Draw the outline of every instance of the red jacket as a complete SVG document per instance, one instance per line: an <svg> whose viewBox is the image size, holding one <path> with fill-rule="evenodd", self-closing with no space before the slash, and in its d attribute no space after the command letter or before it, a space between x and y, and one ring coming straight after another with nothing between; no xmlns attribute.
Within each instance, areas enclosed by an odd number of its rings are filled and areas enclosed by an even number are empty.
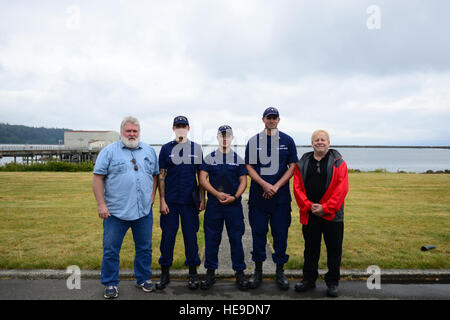
<svg viewBox="0 0 450 320"><path fill-rule="evenodd" d="M344 207L344 200L349 190L347 165L338 151L331 148L327 167L327 178L326 191L320 202L321 203L325 214L321 217L329 221L343 221ZM298 205L300 209L300 220L301 224L307 225L308 223L309 212L311 211L312 202L307 197L304 182L309 162L313 156L313 152L309 152L304 154L298 162L294 172L294 194Z"/></svg>

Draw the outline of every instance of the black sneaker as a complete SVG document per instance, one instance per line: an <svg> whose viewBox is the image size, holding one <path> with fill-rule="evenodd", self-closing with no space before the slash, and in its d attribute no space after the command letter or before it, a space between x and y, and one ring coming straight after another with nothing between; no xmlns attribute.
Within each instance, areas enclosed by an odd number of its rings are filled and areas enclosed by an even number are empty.
<svg viewBox="0 0 450 320"><path fill-rule="evenodd" d="M330 285L328 286L327 287L327 296L330 297L334 297L332 298L338 297L338 289L337 285Z"/></svg>
<svg viewBox="0 0 450 320"><path fill-rule="evenodd" d="M316 287L315 282L306 280L303 280L295 285L295 291L298 292L305 292L309 290L313 289Z"/></svg>
<svg viewBox="0 0 450 320"><path fill-rule="evenodd" d="M141 288L143 291L149 293L147 292L152 292L154 289L153 284L151 280L148 280L141 284L138 284L137 287Z"/></svg>
<svg viewBox="0 0 450 320"><path fill-rule="evenodd" d="M117 298L118 296L118 287L116 286L106 286L104 292L104 298L106 299L110 299Z"/></svg>

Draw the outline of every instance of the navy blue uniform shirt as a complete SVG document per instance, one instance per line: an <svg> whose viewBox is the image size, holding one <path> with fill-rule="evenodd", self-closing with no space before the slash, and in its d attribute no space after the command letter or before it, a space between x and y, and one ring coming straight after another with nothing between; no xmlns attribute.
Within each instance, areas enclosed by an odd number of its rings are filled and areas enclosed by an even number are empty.
<svg viewBox="0 0 450 320"><path fill-rule="evenodd" d="M268 136L264 131L252 137L247 144L245 154L245 163L250 164L261 177L265 181L273 185L281 178L288 169L290 163L298 162L297 151L294 140L288 135L278 130L278 134L274 136ZM264 191L259 184L252 180L250 188L249 205L255 205L263 209L267 209L268 201L261 197ZM275 196L270 202L277 204L283 204L291 202L289 183L287 183L280 188ZM272 158L272 151L278 153L278 160L275 153ZM270 174L265 174L262 169L268 171Z"/></svg>
<svg viewBox="0 0 450 320"><path fill-rule="evenodd" d="M176 141L172 141L162 146L159 156L159 169L167 169L167 175L165 180L166 184L165 189L165 199L167 203L184 204L193 204L192 193L197 186L196 173L202 162L202 150L200 145L194 142L188 140L186 143L177 143Z"/></svg>
<svg viewBox="0 0 450 320"><path fill-rule="evenodd" d="M234 196L239 186L239 177L248 174L247 169L246 171L244 160L232 150L227 154L223 154L219 149L206 156L199 169L208 172L210 184L217 190ZM208 193L208 206L223 206L213 194ZM240 197L227 206L241 205L241 197Z"/></svg>

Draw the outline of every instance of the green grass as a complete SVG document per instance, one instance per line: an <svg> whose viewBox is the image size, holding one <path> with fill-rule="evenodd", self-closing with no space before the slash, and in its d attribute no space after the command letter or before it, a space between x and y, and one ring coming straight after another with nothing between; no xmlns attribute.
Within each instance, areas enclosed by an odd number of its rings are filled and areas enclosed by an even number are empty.
<svg viewBox="0 0 450 320"><path fill-rule="evenodd" d="M0 241L0 268L15 268L26 269L37 268L64 269L68 266L74 264L86 269L99 269L101 265L102 249L102 220L98 218L96 203L91 189L92 173L27 172L0 172ZM157 197L154 206L154 215L153 238L153 263L152 268L158 268L159 248L161 236L161 231L159 223L159 197ZM121 268L133 269L134 247L131 231L125 237L121 252ZM174 267L181 268L184 264L184 246L180 227L175 248ZM204 245L203 236L199 236L199 245L202 249ZM203 215L200 216L201 224L200 231L203 232Z"/></svg>
<svg viewBox="0 0 450 320"><path fill-rule="evenodd" d="M346 201L344 243L343 248L342 267L364 269L371 265L377 265L383 268L450 268L450 175L400 174L382 173L349 173L350 191ZM96 203L91 190L92 173L87 172L0 172L0 268L32 269L37 268L62 269L74 264L83 269L100 269L102 254L102 221L97 217ZM291 257L286 268L301 268L303 264L303 241L297 206L293 200L292 222L289 232L288 253ZM153 269L159 268L158 262L161 233L159 225L159 200L157 197L154 208L153 247ZM133 269L134 249L131 232L127 232L121 254L121 268ZM184 245L180 229L175 246L174 268L184 268ZM200 214L199 248L202 253L204 246L203 225L203 214ZM420 251L420 246L434 243L436 249L426 252ZM326 268L326 252L323 246L320 268Z"/></svg>
<svg viewBox="0 0 450 320"><path fill-rule="evenodd" d="M93 161L88 161L76 163L59 161L55 160L52 160L47 162L41 163L33 163L29 164L23 163L17 163L11 162L0 166L0 172L19 172L30 171L69 172L92 172L94 167Z"/></svg>
<svg viewBox="0 0 450 320"><path fill-rule="evenodd" d="M371 265L377 265L382 268L450 268L450 175L401 174L389 173L358 173L349 175L350 190L346 200L344 224L344 237L342 263L343 268L353 268L364 269ZM289 231L288 253L291 257L288 267L293 268L301 268L303 264L303 252L304 248L298 213L298 208L293 201L293 222ZM326 268L326 251L323 243L319 268ZM436 249L426 252L420 251L421 245L434 244Z"/></svg>

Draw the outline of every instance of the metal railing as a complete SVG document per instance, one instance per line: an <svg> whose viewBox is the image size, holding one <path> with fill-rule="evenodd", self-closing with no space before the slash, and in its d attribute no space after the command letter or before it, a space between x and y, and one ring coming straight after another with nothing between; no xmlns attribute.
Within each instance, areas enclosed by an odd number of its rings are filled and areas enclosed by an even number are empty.
<svg viewBox="0 0 450 320"><path fill-rule="evenodd" d="M26 144L22 144L12 145L2 144L4 145L0 145L0 151L26 151L31 150L29 151L36 150L65 150L64 145L46 145Z"/></svg>
<svg viewBox="0 0 450 320"><path fill-rule="evenodd" d="M61 151L66 150L71 151L69 150L76 151L97 151L102 149L102 147L83 147L67 148L63 145L38 145L34 144L14 145L9 145L3 144L5 145L0 145L0 151Z"/></svg>

